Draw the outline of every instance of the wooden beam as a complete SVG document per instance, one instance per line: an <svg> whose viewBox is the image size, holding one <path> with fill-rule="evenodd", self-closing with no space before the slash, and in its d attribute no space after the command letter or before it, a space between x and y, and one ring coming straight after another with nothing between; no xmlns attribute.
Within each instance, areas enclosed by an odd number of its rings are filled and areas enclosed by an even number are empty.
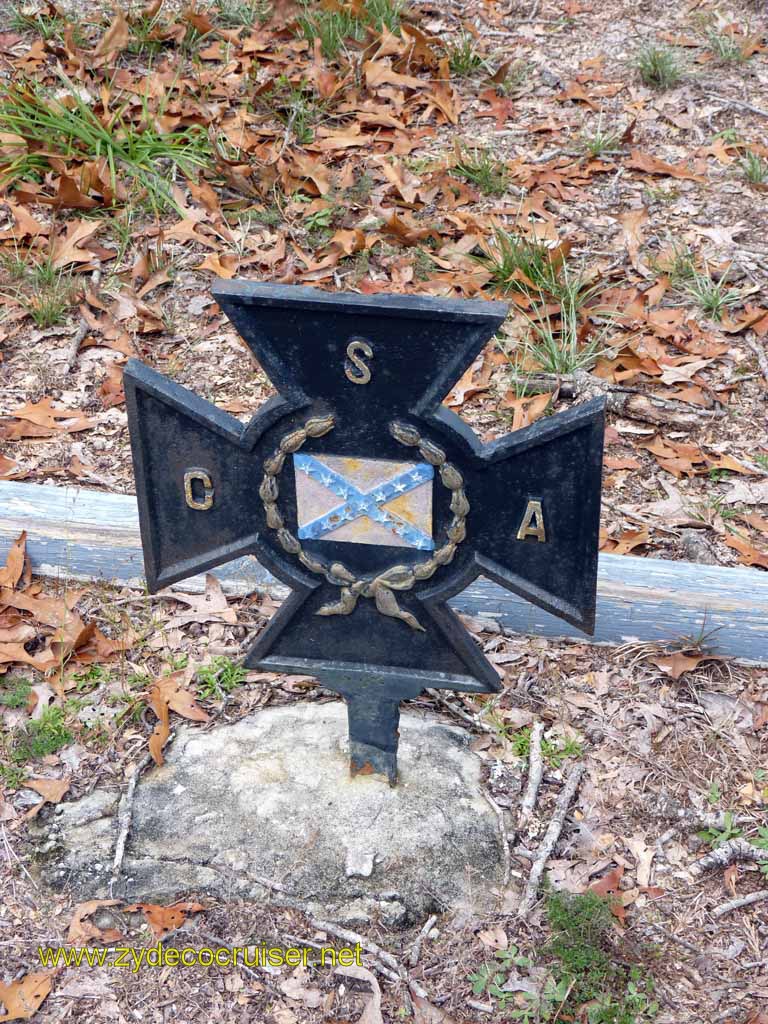
<svg viewBox="0 0 768 1024"><path fill-rule="evenodd" d="M616 644L634 640L670 642L685 636L707 636L707 645L713 652L768 665L768 573L746 568L733 568L605 554L600 556L596 631L592 641ZM101 579L143 588L143 563L135 497L77 488L0 481L0 560L4 560L11 543L25 529L28 535L27 546L34 572L42 576L79 580ZM587 639L577 630L484 579L479 580L451 602L458 612L496 622L506 632ZM261 590L282 598L287 590L251 557L239 559L214 571L228 593L241 594ZM176 585L176 589L202 590L203 578L196 577Z"/></svg>

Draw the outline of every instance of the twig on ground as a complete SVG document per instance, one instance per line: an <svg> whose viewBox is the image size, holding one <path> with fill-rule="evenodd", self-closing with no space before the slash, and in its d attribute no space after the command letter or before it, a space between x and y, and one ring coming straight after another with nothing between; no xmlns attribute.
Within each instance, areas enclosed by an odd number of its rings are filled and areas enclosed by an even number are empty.
<svg viewBox="0 0 768 1024"><path fill-rule="evenodd" d="M427 689L426 692L437 701L472 726L484 732L496 735L496 731L493 727L482 721L479 715L473 715L458 703L442 695L439 690L431 689Z"/></svg>
<svg viewBox="0 0 768 1024"><path fill-rule="evenodd" d="M281 883L277 883L263 877L259 877L255 879L260 885L281 895L278 905L283 904L304 914L313 928L326 932L353 944L357 944L374 957L377 967L388 977L402 982L406 988L406 997L409 1001L408 990L421 998L428 999L429 997L426 991L415 979L411 978L405 967L398 962L396 958L373 941L349 929L343 928L331 922L315 918L312 914L306 902L287 895L288 890Z"/></svg>
<svg viewBox="0 0 768 1024"><path fill-rule="evenodd" d="M725 842L710 853L694 862L690 867L691 874L698 876L713 868L724 868L735 862L741 862L768 863L768 851L753 845L743 838L736 838Z"/></svg>
<svg viewBox="0 0 768 1024"><path fill-rule="evenodd" d="M529 820L534 810L543 774L542 739L544 728L543 723L537 720L533 725L530 736L529 767L526 789L521 804L518 822L518 830L522 828Z"/></svg>
<svg viewBox="0 0 768 1024"><path fill-rule="evenodd" d="M760 116L768 117L768 111L740 100L727 98L715 93L705 93L708 97L719 101L729 106L735 106L752 112Z"/></svg>
<svg viewBox="0 0 768 1024"><path fill-rule="evenodd" d="M502 884L505 888L509 883L511 867L511 858L509 842L503 810L486 790L483 790L483 795L496 814L499 822L499 830L502 844L503 856L503 865L504 869L503 874Z"/></svg>
<svg viewBox="0 0 768 1024"><path fill-rule="evenodd" d="M114 887L119 879L127 840L131 826L133 805L137 783L142 773L152 760L151 756L148 752L136 765L127 785L126 790L120 802L118 810L118 833L111 875L108 888L108 895L112 899Z"/></svg>
<svg viewBox="0 0 768 1024"><path fill-rule="evenodd" d="M730 901L718 907L712 911L712 917L719 918L733 911L768 899L768 888Z"/></svg>
<svg viewBox="0 0 768 1024"><path fill-rule="evenodd" d="M419 933L411 948L408 959L408 962L411 967L416 967L420 956L422 943L429 934L437 920L437 915L432 913L428 918Z"/></svg>
<svg viewBox="0 0 768 1024"><path fill-rule="evenodd" d="M510 377L511 381L525 386L531 390L545 390L556 388L563 397L583 398L588 399L605 395L608 409L615 414L654 424L666 424L682 426L699 426L702 419L720 419L724 414L723 409L693 409L680 402L642 393L639 389L623 385L610 383L584 370L578 370L571 374L536 373Z"/></svg>
<svg viewBox="0 0 768 1024"><path fill-rule="evenodd" d="M38 888L37 884L18 856L10 845L4 823L0 821L0 832L7 859L10 865L11 860L16 862L24 874L32 884L34 888Z"/></svg>
<svg viewBox="0 0 768 1024"><path fill-rule="evenodd" d="M585 764L576 764L572 769L558 798L554 812L533 864L518 911L519 917L526 917L533 906L547 861L560 837L570 805L575 796L585 771Z"/></svg>
<svg viewBox="0 0 768 1024"><path fill-rule="evenodd" d="M244 963L241 957L237 964L237 968L245 973L265 989L273 996L281 999L285 998L285 994L281 992L276 988L260 974ZM214 947L219 948L230 948L225 940L220 938L198 928L194 932Z"/></svg>
<svg viewBox="0 0 768 1024"><path fill-rule="evenodd" d="M768 350L760 345L755 339L746 339L748 347L755 353L761 373L768 383Z"/></svg>
<svg viewBox="0 0 768 1024"><path fill-rule="evenodd" d="M63 372L65 376L71 372L75 364L80 347L87 334L90 326L81 314L81 322L75 334L71 340L68 350L67 350ZM91 289L94 290L98 289L101 278L101 265L98 260L91 276Z"/></svg>

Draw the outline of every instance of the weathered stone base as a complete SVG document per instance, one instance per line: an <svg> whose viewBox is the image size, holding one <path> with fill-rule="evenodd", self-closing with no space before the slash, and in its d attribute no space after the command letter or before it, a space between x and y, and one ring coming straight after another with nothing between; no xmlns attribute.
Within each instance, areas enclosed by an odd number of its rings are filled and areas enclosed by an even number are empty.
<svg viewBox="0 0 768 1024"><path fill-rule="evenodd" d="M468 748L468 733L412 711L402 713L398 787L391 788L378 777L348 777L346 708L342 703L310 704L262 710L235 724L207 730L184 724L178 730L164 766L147 770L136 788L132 824L120 880L114 895L133 900L169 901L187 891L206 892L223 897L264 897L259 877L284 884L297 897L310 901L318 913L353 922L375 917L390 925L406 924L433 910L470 902L479 910L492 904L502 871L497 818L481 794L480 761ZM56 888L70 888L82 899L106 895L117 834L118 791L96 791L83 799L58 806L51 820L36 827L41 877Z"/></svg>

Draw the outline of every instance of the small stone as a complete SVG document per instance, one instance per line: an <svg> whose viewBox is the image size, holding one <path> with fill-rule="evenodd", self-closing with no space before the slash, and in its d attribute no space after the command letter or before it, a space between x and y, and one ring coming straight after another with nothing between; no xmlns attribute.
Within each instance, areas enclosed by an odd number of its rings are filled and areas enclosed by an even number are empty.
<svg viewBox="0 0 768 1024"><path fill-rule="evenodd" d="M347 850L345 872L347 877L362 877L367 878L372 874L374 861L374 852L364 851L353 847Z"/></svg>

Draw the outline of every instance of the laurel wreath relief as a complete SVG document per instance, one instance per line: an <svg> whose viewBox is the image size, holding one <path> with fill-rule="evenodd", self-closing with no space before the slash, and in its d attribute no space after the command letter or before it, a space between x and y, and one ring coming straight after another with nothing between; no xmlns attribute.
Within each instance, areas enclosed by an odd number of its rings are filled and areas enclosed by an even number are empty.
<svg viewBox="0 0 768 1024"><path fill-rule="evenodd" d="M321 576L341 590L339 600L322 606L315 614L327 616L351 614L361 597L373 599L379 613L402 620L415 630L425 631L415 616L399 606L395 591L408 591L418 582L429 579L439 568L451 562L459 545L466 538L466 521L470 507L461 473L447 459L445 452L431 441L424 439L414 427L396 422L389 425L391 435L403 445L418 448L420 456L438 470L441 482L451 494L452 519L446 531L446 541L427 560L409 565L397 564L372 577L357 577L341 562L328 563L308 553L294 534L287 529L277 503L279 495L279 478L287 456L298 451L309 438L321 437L335 428L334 416L309 418L302 426L284 435L273 453L264 462L259 494L264 506L268 528L276 532L278 543L286 552L295 556L306 569Z"/></svg>

